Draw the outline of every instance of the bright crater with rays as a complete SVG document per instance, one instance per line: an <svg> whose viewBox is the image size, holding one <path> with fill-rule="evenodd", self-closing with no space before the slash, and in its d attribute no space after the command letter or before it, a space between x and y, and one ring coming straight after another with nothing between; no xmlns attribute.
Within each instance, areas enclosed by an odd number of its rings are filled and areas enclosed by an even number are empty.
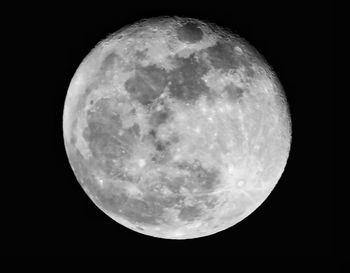
<svg viewBox="0 0 350 273"><path fill-rule="evenodd" d="M227 229L245 218L263 202L281 177L289 154L291 138L290 118L285 96L276 76L261 55L243 39L213 24L189 18L169 17L144 20L118 31L97 45L81 64L72 80L66 97L63 120L64 137L67 154L77 179L91 199L98 207L117 222L137 232L160 238L179 239L202 237Z"/></svg>

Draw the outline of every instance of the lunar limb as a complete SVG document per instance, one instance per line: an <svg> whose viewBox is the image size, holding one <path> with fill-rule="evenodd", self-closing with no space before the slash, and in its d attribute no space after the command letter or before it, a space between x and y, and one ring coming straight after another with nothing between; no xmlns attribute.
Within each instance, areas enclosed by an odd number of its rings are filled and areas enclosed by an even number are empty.
<svg viewBox="0 0 350 273"><path fill-rule="evenodd" d="M203 237L231 227L246 217L263 202L279 180L285 167L290 149L291 137L290 117L285 96L276 76L261 55L243 39L213 24L193 19L175 17L144 20L116 33L97 45L81 64L71 82L66 98L63 121L64 136L67 154L77 179L95 204L108 215L119 223L135 231L160 238L181 239Z"/></svg>

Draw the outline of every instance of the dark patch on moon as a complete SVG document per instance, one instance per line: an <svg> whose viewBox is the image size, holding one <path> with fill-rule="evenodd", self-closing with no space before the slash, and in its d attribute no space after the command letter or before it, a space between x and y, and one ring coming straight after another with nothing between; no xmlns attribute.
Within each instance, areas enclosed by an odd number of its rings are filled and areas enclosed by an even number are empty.
<svg viewBox="0 0 350 273"><path fill-rule="evenodd" d="M169 119L171 115L170 110L166 109L164 109L157 111L153 111L150 117L149 122L151 126L156 128L163 124L165 124Z"/></svg>
<svg viewBox="0 0 350 273"><path fill-rule="evenodd" d="M181 193L180 192L181 187L185 185L185 177L183 176L178 176L171 179L166 178L166 176L163 176L162 179L163 183L165 183L166 184L168 189L172 191L173 193L177 194Z"/></svg>
<svg viewBox="0 0 350 273"><path fill-rule="evenodd" d="M219 40L215 45L204 50L208 54L208 58L211 64L214 68L219 69L226 71L232 69L244 68L245 70L246 77L252 78L255 76L255 72L253 68L252 69L252 64L254 60L251 55L245 52L245 53L240 54L235 50L235 46L243 46L238 43L226 41Z"/></svg>
<svg viewBox="0 0 350 273"><path fill-rule="evenodd" d="M192 54L186 58L176 57L170 59L176 64L176 68L168 72L165 70L155 65L143 66L136 66L134 75L127 80L124 85L126 91L130 94L131 98L136 100L145 106L148 106L155 102L161 95L167 86L170 97L174 98L182 102L194 102L201 96L209 93L209 89L202 78L210 69L208 65L204 61L194 54Z"/></svg>
<svg viewBox="0 0 350 273"><path fill-rule="evenodd" d="M91 198L92 198L105 209L114 212L118 212L119 209L124 205L128 198L124 193L120 191L114 190L112 185L105 189L101 189L98 184L93 174L96 167L92 165L93 160L86 160L77 149L69 152L69 157L70 161L76 175L84 188L87 189L88 193L92 194Z"/></svg>
<svg viewBox="0 0 350 273"><path fill-rule="evenodd" d="M208 93L209 89L205 83L202 78L209 70L209 68L205 62L201 59L197 59L195 54L191 54L188 58L181 58L177 57L173 59L178 65L178 67L170 72L169 73L169 85L168 85L170 96L180 101L185 102L191 102L196 101L199 97Z"/></svg>
<svg viewBox="0 0 350 273"><path fill-rule="evenodd" d="M117 57L116 53L112 52L107 55L106 56L102 62L101 66L100 71L101 76L105 76L106 71L107 71L114 68L113 67L116 61Z"/></svg>
<svg viewBox="0 0 350 273"><path fill-rule="evenodd" d="M143 200L133 198L129 198L129 199L124 206L121 212L121 216L122 214L128 221L144 224L153 225L157 225L158 223L158 219L161 217L162 213L162 209L159 207L153 205L155 204L150 204L150 203Z"/></svg>
<svg viewBox="0 0 350 273"><path fill-rule="evenodd" d="M115 189L111 186L103 190L102 191L101 189L98 197L104 208L118 215L121 213L121 210L128 200L129 199L126 193L125 193L119 189Z"/></svg>
<svg viewBox="0 0 350 273"><path fill-rule="evenodd" d="M201 40L203 36L203 33L197 23L193 22L189 22L177 28L176 33L177 33L177 37L180 41L190 43L195 43Z"/></svg>
<svg viewBox="0 0 350 273"><path fill-rule="evenodd" d="M167 149L166 148L169 144L163 141L158 140L157 142L156 140L155 146L157 151L159 152L163 152Z"/></svg>
<svg viewBox="0 0 350 273"><path fill-rule="evenodd" d="M104 59L102 60L99 71L98 70L96 82L100 83L105 83L111 80L112 75L108 75L108 72L113 72L110 74L113 74L115 70L116 66L118 69L122 71L128 72L132 71L133 63L123 59L121 56L114 51L112 51L107 54L106 54Z"/></svg>
<svg viewBox="0 0 350 273"><path fill-rule="evenodd" d="M147 134L143 135L142 141L152 145L153 149L151 153L151 161L156 164L160 164L161 165L167 162L171 159L171 154L170 149L172 145L179 142L179 138L175 133L167 139L158 139L158 129L164 124L168 122L171 118L172 114L169 109L165 109L159 110L159 111L154 109L151 113L150 117L148 121L149 123L150 129Z"/></svg>
<svg viewBox="0 0 350 273"><path fill-rule="evenodd" d="M126 219L134 223L150 225L158 225L167 222L163 218L164 209L172 207L179 203L183 200L183 197L174 195L172 196L162 196L162 193L152 194L146 193L142 199L130 198L125 204L122 209L120 214Z"/></svg>
<svg viewBox="0 0 350 273"><path fill-rule="evenodd" d="M204 191L212 191L219 182L218 177L219 172L217 170L213 169L205 169L201 166L194 169L193 176L195 179L195 180L200 186Z"/></svg>
<svg viewBox="0 0 350 273"><path fill-rule="evenodd" d="M142 104L142 105L146 106L154 102L163 92L166 85L166 72L165 70L154 65L150 65L145 67L140 66L136 66L134 76L130 77L124 84L126 91L130 94L131 98L136 100Z"/></svg>
<svg viewBox="0 0 350 273"><path fill-rule="evenodd" d="M171 160L172 156L170 150L171 146L175 143L171 141L169 141L161 140L157 138L155 138L151 140L151 141L154 146L154 152L152 152L151 159L152 162L156 164L162 165Z"/></svg>
<svg viewBox="0 0 350 273"><path fill-rule="evenodd" d="M147 50L136 50L134 56L135 54L135 58L137 61L141 61L146 59L147 57Z"/></svg>
<svg viewBox="0 0 350 273"><path fill-rule="evenodd" d="M208 52L208 57L213 67L217 69L222 69L224 70L237 68L238 67L240 63L239 62L238 57L234 50L234 44L223 41L218 41L215 45L206 49L207 54Z"/></svg>
<svg viewBox="0 0 350 273"><path fill-rule="evenodd" d="M87 143L97 166L103 170L107 175L112 176L121 175L120 170L123 161L130 156L130 147L136 142L139 137L140 132L140 128L138 124L134 124L131 128L123 128L121 119L118 113L111 113L109 106L109 99L103 98L96 102L93 108L87 113L87 121L88 125L83 132L83 137Z"/></svg>
<svg viewBox="0 0 350 273"><path fill-rule="evenodd" d="M218 170L214 168L210 169L206 169L202 167L202 165L198 162L194 163L190 163L185 161L182 162L177 164L178 168L181 169L191 172L188 178L189 182L184 185L184 187L188 187L193 190L194 189L199 189L199 192L206 193L211 191L215 189L215 188L219 182L219 172Z"/></svg>
<svg viewBox="0 0 350 273"><path fill-rule="evenodd" d="M226 92L228 98L232 103L236 103L237 102L243 97L245 92L248 92L246 91L232 83L231 83L224 87L224 91Z"/></svg>
<svg viewBox="0 0 350 273"><path fill-rule="evenodd" d="M201 215L202 211L201 209L196 206L184 206L181 210L178 216L180 220L187 221L192 221L199 217Z"/></svg>
<svg viewBox="0 0 350 273"><path fill-rule="evenodd" d="M208 209L212 209L215 208L219 201L219 200L218 196L208 193L209 194L204 194L196 197L196 199L198 202L202 202L204 206Z"/></svg>

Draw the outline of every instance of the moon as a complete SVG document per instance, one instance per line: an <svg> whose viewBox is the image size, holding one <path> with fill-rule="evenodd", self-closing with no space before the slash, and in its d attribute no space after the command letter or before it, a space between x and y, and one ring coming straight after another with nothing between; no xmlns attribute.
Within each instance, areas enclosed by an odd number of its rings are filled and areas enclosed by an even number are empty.
<svg viewBox="0 0 350 273"><path fill-rule="evenodd" d="M84 59L72 79L66 97L63 116L64 143L70 164L78 181L91 200L106 214L120 224L136 232L155 237L169 239L186 239L204 237L232 227L252 213L268 196L279 180L287 163L291 142L291 120L286 96L276 75L261 54L244 39L212 23L191 18L169 17L159 17L140 21L119 30L98 44Z"/></svg>

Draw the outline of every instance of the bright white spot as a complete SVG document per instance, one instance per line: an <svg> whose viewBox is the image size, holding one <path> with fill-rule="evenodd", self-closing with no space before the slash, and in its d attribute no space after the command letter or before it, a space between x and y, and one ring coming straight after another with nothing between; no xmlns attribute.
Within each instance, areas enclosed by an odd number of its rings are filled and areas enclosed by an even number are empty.
<svg viewBox="0 0 350 273"><path fill-rule="evenodd" d="M157 105L156 110L157 111L161 111L163 108L163 106L161 105Z"/></svg>
<svg viewBox="0 0 350 273"><path fill-rule="evenodd" d="M228 169L228 171L230 174L234 174L234 171L235 169L233 165L230 165Z"/></svg>
<svg viewBox="0 0 350 273"><path fill-rule="evenodd" d="M237 183L238 188L239 187L243 187L245 185L245 181L243 180L238 180Z"/></svg>
<svg viewBox="0 0 350 273"><path fill-rule="evenodd" d="M229 112L233 110L233 109L232 105L228 104L227 103L226 107L225 107L227 112Z"/></svg>
<svg viewBox="0 0 350 273"><path fill-rule="evenodd" d="M237 46L235 46L234 50L235 48L235 50L238 54L242 54L243 52L241 48Z"/></svg>
<svg viewBox="0 0 350 273"><path fill-rule="evenodd" d="M200 108L203 113L204 113L208 112L208 108L207 107L203 105L201 108Z"/></svg>
<svg viewBox="0 0 350 273"><path fill-rule="evenodd" d="M132 184L129 184L125 187L129 195L132 196L142 195L142 193L137 186L136 186Z"/></svg>
<svg viewBox="0 0 350 273"><path fill-rule="evenodd" d="M104 183L103 179L98 177L96 179L100 186L102 187Z"/></svg>
<svg viewBox="0 0 350 273"><path fill-rule="evenodd" d="M178 117L179 120L183 121L187 120L187 115L183 113L178 113L177 117Z"/></svg>
<svg viewBox="0 0 350 273"><path fill-rule="evenodd" d="M145 160L144 159L140 159L138 162L140 168L143 168L146 164Z"/></svg>

